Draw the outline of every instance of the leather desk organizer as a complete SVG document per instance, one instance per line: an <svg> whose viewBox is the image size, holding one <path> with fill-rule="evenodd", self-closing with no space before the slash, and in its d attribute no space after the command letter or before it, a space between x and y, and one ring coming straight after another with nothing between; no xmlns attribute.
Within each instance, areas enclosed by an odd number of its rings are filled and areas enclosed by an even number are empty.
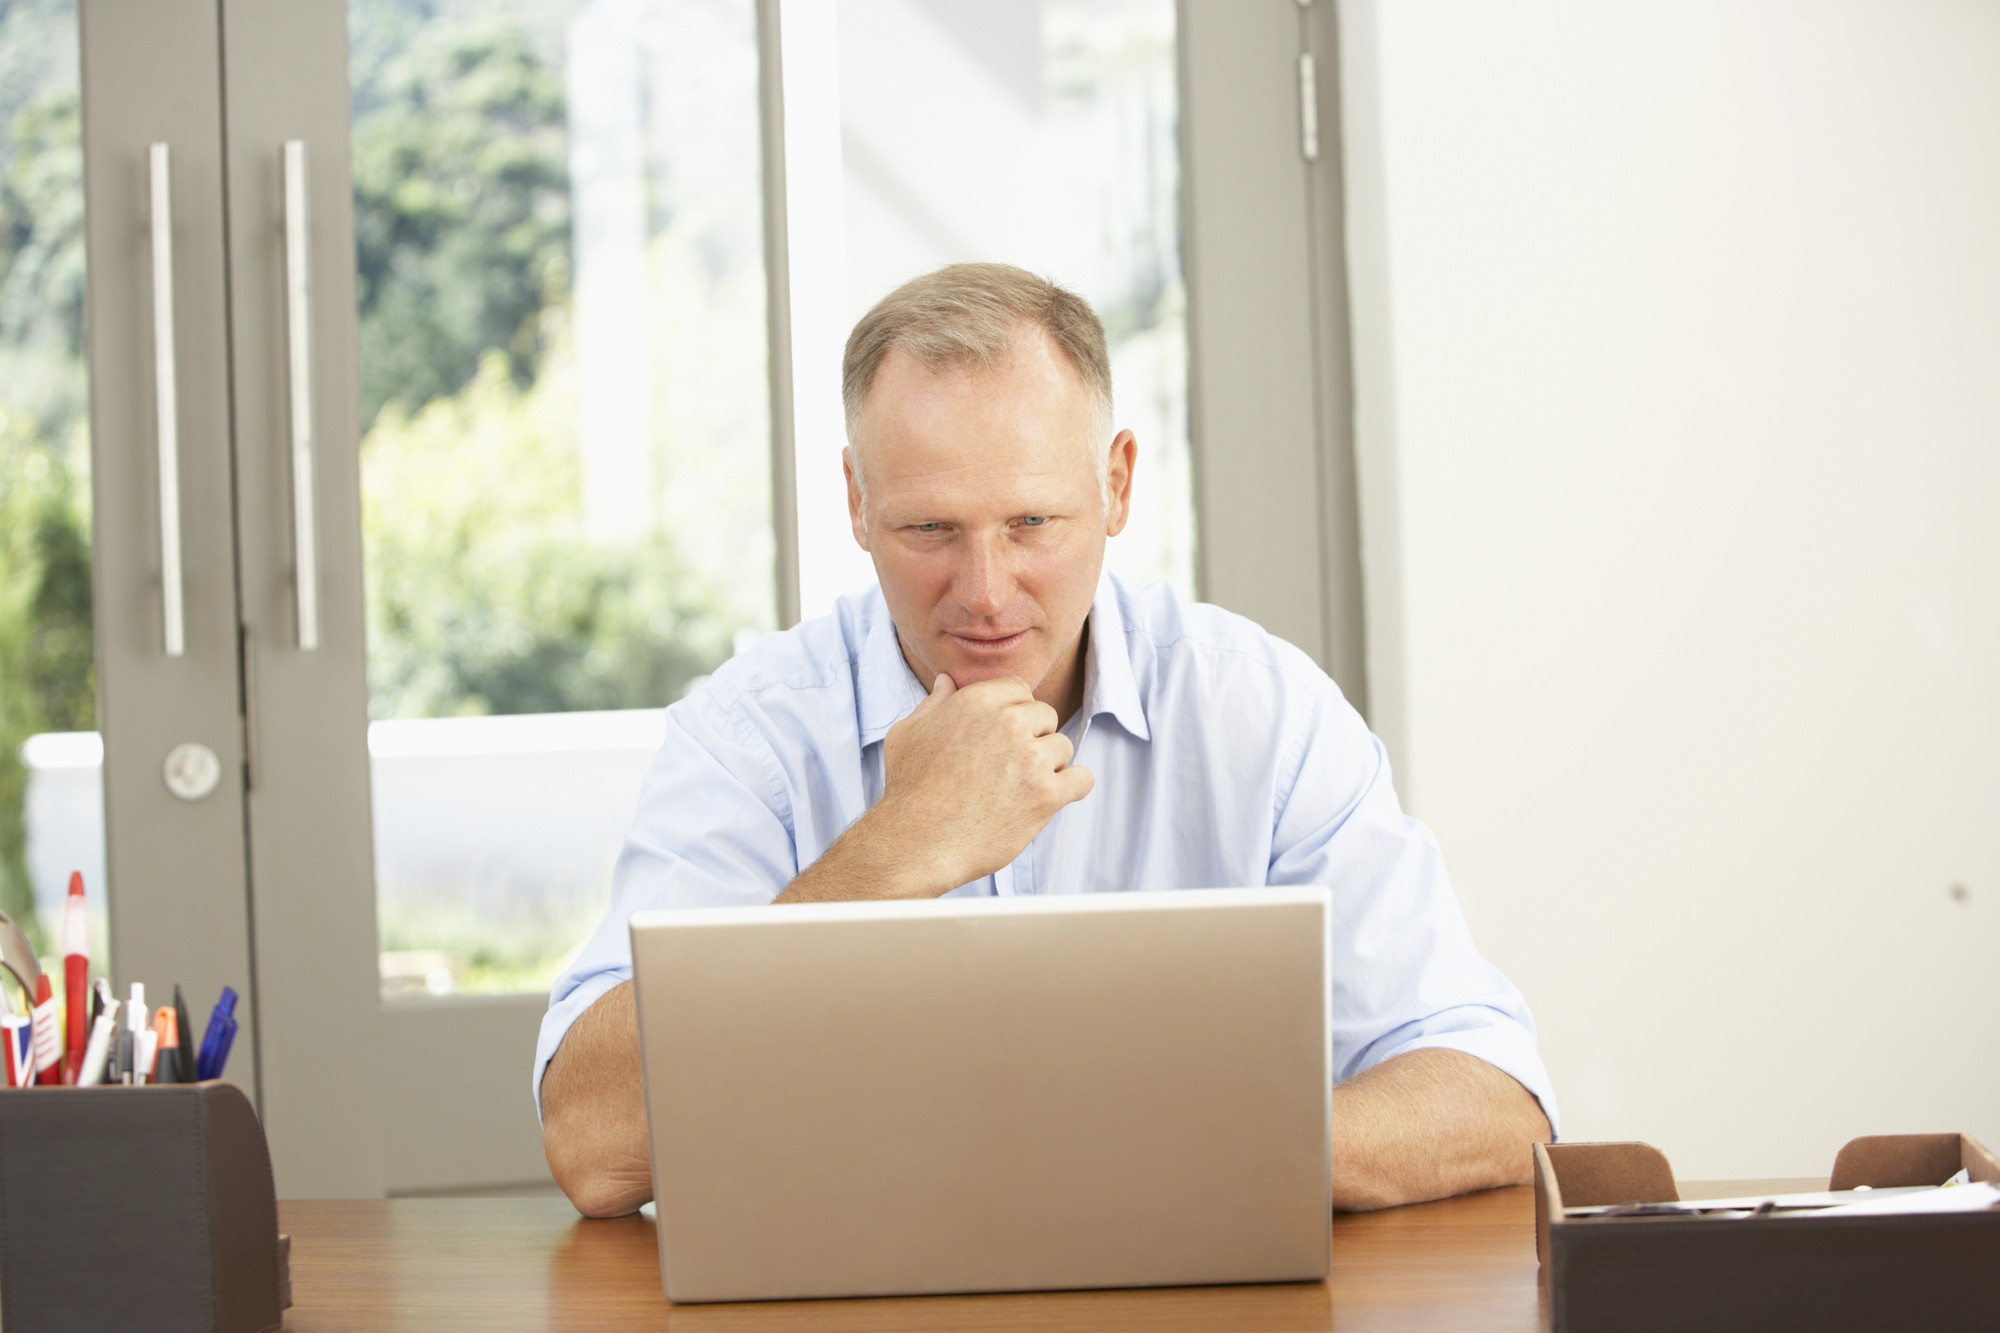
<svg viewBox="0 0 2000 1333"><path fill-rule="evenodd" d="M2000 1324L2000 1207L1972 1213L1821 1218L1779 1215L1750 1218L1662 1216L1564 1218L1564 1208L1680 1200L1667 1157L1643 1142L1536 1145L1535 1192L1543 1325L1557 1333L1768 1330L1775 1328L1842 1330L1989 1328ZM1963 1168L1973 1181L2000 1183L2000 1160L1973 1139L1955 1133L1856 1138L1837 1154L1828 1188L1936 1186Z"/></svg>
<svg viewBox="0 0 2000 1333"><path fill-rule="evenodd" d="M0 1089L0 1320L7 1333L42 1333L46 1330L146 1329L169 1333L255 1333L278 1328L289 1303L288 1246L278 1233L273 1180L265 1137L250 1101L234 1084L213 1081L194 1085Z"/></svg>

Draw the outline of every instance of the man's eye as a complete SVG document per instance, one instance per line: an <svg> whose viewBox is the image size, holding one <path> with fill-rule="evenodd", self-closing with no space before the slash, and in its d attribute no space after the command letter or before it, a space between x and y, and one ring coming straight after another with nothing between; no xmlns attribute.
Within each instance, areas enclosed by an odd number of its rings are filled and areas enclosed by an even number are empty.
<svg viewBox="0 0 2000 1333"><path fill-rule="evenodd" d="M1021 521L1025 526L1034 527L1044 525L1047 520L1047 516L1024 516Z"/></svg>
<svg viewBox="0 0 2000 1333"><path fill-rule="evenodd" d="M930 522L916 525L916 530L925 533L930 533L940 531L943 525L937 522Z"/></svg>

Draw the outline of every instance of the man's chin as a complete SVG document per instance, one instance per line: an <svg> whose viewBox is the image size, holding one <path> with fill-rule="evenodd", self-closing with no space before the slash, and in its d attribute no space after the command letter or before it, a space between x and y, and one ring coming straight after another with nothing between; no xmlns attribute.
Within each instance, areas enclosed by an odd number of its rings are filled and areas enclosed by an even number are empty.
<svg viewBox="0 0 2000 1333"><path fill-rule="evenodd" d="M1031 675L1029 668L1005 663L980 663L976 665L968 664L950 664L943 667L943 673L951 678L955 687L961 688L979 682L1011 676L1021 680L1032 690L1039 682L1039 674Z"/></svg>

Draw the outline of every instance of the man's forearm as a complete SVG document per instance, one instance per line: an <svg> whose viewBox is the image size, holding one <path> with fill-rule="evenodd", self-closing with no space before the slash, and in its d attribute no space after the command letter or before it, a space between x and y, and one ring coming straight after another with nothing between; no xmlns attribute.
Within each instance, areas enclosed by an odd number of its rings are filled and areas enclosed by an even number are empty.
<svg viewBox="0 0 2000 1333"><path fill-rule="evenodd" d="M957 881L946 883L950 873L941 871L920 840L901 828L895 812L879 804L848 828L816 862L804 870L774 899L777 904L875 899L906 899L935 897L956 887Z"/></svg>
<svg viewBox="0 0 2000 1333"><path fill-rule="evenodd" d="M581 1213L596 1217L620 1216L634 1211L653 1196L633 988L628 980L604 994L574 1022L545 1071L541 1091L545 1153L555 1179Z"/></svg>
<svg viewBox="0 0 2000 1333"><path fill-rule="evenodd" d="M1338 1210L1367 1210L1452 1196L1475 1190L1525 1182L1530 1176L1530 1145L1550 1139L1550 1126L1536 1099L1514 1079L1484 1061L1454 1050L1425 1049L1390 1059L1332 1090L1333 1205Z"/></svg>

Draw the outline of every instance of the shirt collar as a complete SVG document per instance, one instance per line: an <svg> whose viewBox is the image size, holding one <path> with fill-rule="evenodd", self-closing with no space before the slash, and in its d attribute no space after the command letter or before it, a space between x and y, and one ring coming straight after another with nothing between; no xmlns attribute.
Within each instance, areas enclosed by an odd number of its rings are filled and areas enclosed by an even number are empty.
<svg viewBox="0 0 2000 1333"><path fill-rule="evenodd" d="M869 592L871 614L858 658L856 683L861 746L865 748L881 740L888 729L914 709L926 694L902 654L892 618L878 586Z"/></svg>
<svg viewBox="0 0 2000 1333"><path fill-rule="evenodd" d="M1136 684L1117 588L1109 574L1102 575L1089 617L1090 632L1086 656L1086 695L1083 713L1088 720L1108 713L1137 740L1150 741L1150 734ZM892 725L909 714L924 697L923 689L904 658L892 620L878 587L872 594L873 610L857 660L857 698L862 748L880 741Z"/></svg>
<svg viewBox="0 0 2000 1333"><path fill-rule="evenodd" d="M1109 573L1102 574L1089 618L1090 630L1086 670L1086 715L1091 718L1108 713L1135 739L1150 742L1150 734L1131 660L1127 629L1117 586Z"/></svg>

